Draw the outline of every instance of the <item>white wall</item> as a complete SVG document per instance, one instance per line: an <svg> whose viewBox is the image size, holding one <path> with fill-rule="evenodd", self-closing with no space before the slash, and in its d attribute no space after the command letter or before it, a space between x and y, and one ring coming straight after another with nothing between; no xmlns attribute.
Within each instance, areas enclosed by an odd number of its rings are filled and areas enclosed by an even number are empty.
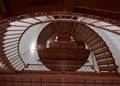
<svg viewBox="0 0 120 86"><path fill-rule="evenodd" d="M41 30L49 23L43 23L41 24L40 24L33 26L26 31L22 37L20 41L20 46L19 47L20 53L22 58L26 64L39 64L42 62L37 61L39 58L38 54L36 48L37 50L37 39Z"/></svg>

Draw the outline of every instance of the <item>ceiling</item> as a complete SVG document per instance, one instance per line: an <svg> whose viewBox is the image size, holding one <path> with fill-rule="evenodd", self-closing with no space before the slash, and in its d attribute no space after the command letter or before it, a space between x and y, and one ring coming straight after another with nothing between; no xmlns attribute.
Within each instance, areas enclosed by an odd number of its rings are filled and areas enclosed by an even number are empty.
<svg viewBox="0 0 120 86"><path fill-rule="evenodd" d="M74 12L78 12L83 13L96 15L106 17L117 20L120 20L120 7L119 9L120 4L120 0L92 0L93 1L89 0L58 0L60 1L52 0L17 0L19 1L11 0L0 0L0 12L1 16L6 18L7 17L15 16L24 14L43 11L47 12L54 11L63 11Z"/></svg>

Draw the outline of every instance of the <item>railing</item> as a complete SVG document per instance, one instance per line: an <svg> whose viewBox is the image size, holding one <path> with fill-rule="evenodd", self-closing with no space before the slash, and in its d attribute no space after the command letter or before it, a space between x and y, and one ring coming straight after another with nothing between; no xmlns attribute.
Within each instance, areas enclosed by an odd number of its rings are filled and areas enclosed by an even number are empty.
<svg viewBox="0 0 120 86"><path fill-rule="evenodd" d="M51 71L51 70L47 68L44 64L27 64L27 67L22 70L25 71L23 70L35 71ZM83 65L82 67L75 71L78 72L96 72L96 70L93 65ZM49 63L49 65L54 67L56 65L50 65ZM73 67L74 67L74 66L73 65Z"/></svg>
<svg viewBox="0 0 120 86"><path fill-rule="evenodd" d="M27 64L27 67L22 70L30 70L43 71L50 71L45 65L41 64Z"/></svg>

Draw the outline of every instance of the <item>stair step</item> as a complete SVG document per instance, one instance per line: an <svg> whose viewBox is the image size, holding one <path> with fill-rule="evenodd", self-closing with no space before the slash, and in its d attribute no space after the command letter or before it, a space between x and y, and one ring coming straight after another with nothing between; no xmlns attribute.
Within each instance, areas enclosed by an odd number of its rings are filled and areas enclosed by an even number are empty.
<svg viewBox="0 0 120 86"><path fill-rule="evenodd" d="M114 59L103 59L105 60L97 61L98 65L103 65L114 64Z"/></svg>
<svg viewBox="0 0 120 86"><path fill-rule="evenodd" d="M91 31L89 29L85 29L85 30L82 34L83 36L87 36L87 34Z"/></svg>
<svg viewBox="0 0 120 86"><path fill-rule="evenodd" d="M94 53L94 55L98 55L104 53L109 52L109 49L107 48L103 48L103 49L95 51L93 51Z"/></svg>
<svg viewBox="0 0 120 86"><path fill-rule="evenodd" d="M84 39L87 40L94 34L94 31L90 30L87 34L88 35L84 36Z"/></svg>
<svg viewBox="0 0 120 86"><path fill-rule="evenodd" d="M118 68L114 65L112 66L99 66L100 71L116 71L117 69Z"/></svg>
<svg viewBox="0 0 120 86"><path fill-rule="evenodd" d="M102 43L102 39L99 37L93 41L90 43L89 42L89 46L94 46L100 43L101 41Z"/></svg>
<svg viewBox="0 0 120 86"><path fill-rule="evenodd" d="M90 39L86 40L86 44L87 42L88 44L95 40L97 37L98 39L98 34L94 34L90 37L88 38Z"/></svg>
<svg viewBox="0 0 120 86"><path fill-rule="evenodd" d="M109 50L109 48L107 47L102 47L100 48L99 48L93 51L94 53L97 52L105 50Z"/></svg>
<svg viewBox="0 0 120 86"><path fill-rule="evenodd" d="M84 33L85 29L81 28L83 29L80 29L81 25L77 25L76 27L76 25L72 28L75 30L71 31L75 34L79 34L77 35Z"/></svg>
<svg viewBox="0 0 120 86"><path fill-rule="evenodd" d="M109 51L108 53L97 55L96 56L96 60L106 59L107 58L111 58L112 56L112 55Z"/></svg>
<svg viewBox="0 0 120 86"><path fill-rule="evenodd" d="M94 46L91 46L87 45L92 48L89 49L93 51L97 49L105 46L105 43L104 42L100 42L100 43Z"/></svg>

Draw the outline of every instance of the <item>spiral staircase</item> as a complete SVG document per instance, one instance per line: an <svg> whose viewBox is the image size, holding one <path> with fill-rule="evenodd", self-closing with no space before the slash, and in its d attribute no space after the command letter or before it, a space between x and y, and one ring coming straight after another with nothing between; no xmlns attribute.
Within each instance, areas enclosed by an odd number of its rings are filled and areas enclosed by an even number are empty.
<svg viewBox="0 0 120 86"><path fill-rule="evenodd" d="M35 10L31 13L24 14L25 10L19 12L23 12L23 15L14 16L15 14L10 13L13 17L4 18L1 15L0 26L0 86L16 86L18 83L18 86L50 86L50 85L54 86L58 85L63 86L93 86L103 85L120 86L119 80L120 82L119 76L120 70L119 65L120 67L119 60L119 53L120 47L119 49L120 35L120 21L114 20L107 18L99 16L100 14L97 17L96 15L84 14L84 12L80 13L75 13L70 10L68 5L71 5L72 3L67 4L67 2L63 2L66 3L64 10L57 11L39 12ZM74 7L74 8L78 9L78 6ZM75 12L77 12L81 9L85 8L81 8ZM33 7L34 10L37 7ZM31 8L28 8L28 12L29 10ZM78 0L75 2L79 2ZM38 0L38 4L40 3ZM60 3L62 4L62 0ZM86 9L84 10L90 10Z"/></svg>

